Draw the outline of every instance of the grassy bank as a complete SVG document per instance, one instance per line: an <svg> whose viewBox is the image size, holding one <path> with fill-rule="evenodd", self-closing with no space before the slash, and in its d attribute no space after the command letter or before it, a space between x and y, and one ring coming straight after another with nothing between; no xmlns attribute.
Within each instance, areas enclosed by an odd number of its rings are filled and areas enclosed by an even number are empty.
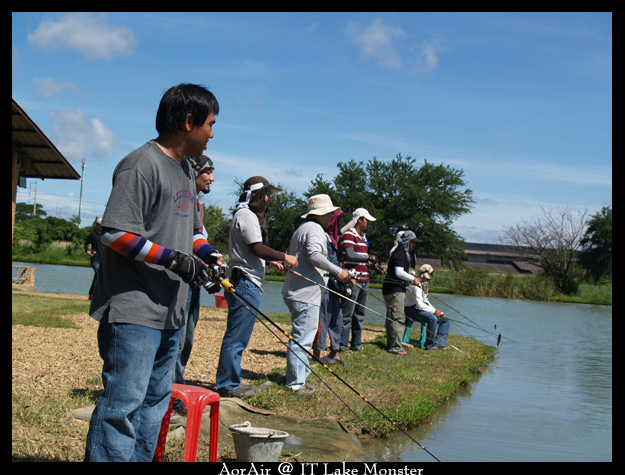
<svg viewBox="0 0 625 475"><path fill-rule="evenodd" d="M433 292L496 298L519 299L553 302L562 302L604 305L612 305L612 283L596 285L581 283L577 295L564 295L556 291L554 286L550 279L537 275L490 274L481 270L464 269L460 271L436 271L429 289Z"/></svg>
<svg viewBox="0 0 625 475"><path fill-rule="evenodd" d="M349 367L334 364L331 368L336 375L331 374L318 363L311 364L312 372L307 381L317 386L317 396L313 398L293 398L290 391L279 385L275 385L251 398L253 404L285 414L295 414L304 418L338 417L351 432L360 435L384 435L393 429L393 424L378 411L383 413L403 428L413 427L425 421L441 402L453 396L456 391L471 381L487 367L494 357L494 347L481 344L473 339L452 335L449 341L463 352L452 349L431 351L411 349L405 357L389 353L385 350L386 338L383 327L365 324L365 330L379 334L373 341L363 344L364 358L360 353L340 354ZM280 376L285 371L281 368L270 375L270 380ZM340 376L347 384L335 377Z"/></svg>
<svg viewBox="0 0 625 475"><path fill-rule="evenodd" d="M487 367L494 357L494 349L469 338L451 335L449 341L463 351L450 350L422 351L414 348L407 356L391 355L384 350L385 336L383 327L366 324L365 358L358 353L343 354L349 368L335 365L331 368L358 391L358 395L319 365L313 365L313 369L337 395L311 374L309 381L317 385L317 396L313 398L297 398L281 384L276 384L245 401L251 404L271 409L277 413L307 418L337 417L352 432L359 435L383 434L393 429L391 425L359 396L364 396L399 425L409 427L423 422L440 404ZM98 372L92 365L88 371L77 355L72 364L78 367L79 381L60 383L63 367L53 363L46 376L52 385L49 390L34 390L32 384L41 385L27 376L21 379L29 384L16 384L15 366L12 393L12 434L13 460L77 461L82 459L87 424L67 417L67 411L94 404L101 389ZM90 303L85 299L58 296L52 298L43 294L31 295L13 291L12 322L19 333L25 334L33 325L44 328L44 333L80 331L67 323L73 314L85 314ZM19 358L35 365L55 357L46 353L33 337L20 341L21 351L32 350L33 357L22 353ZM179 441L167 445L166 459L170 461L182 460L184 443ZM284 358L278 358L279 363L262 371L263 379L275 380L284 370ZM219 444L219 461L232 461L234 457L231 445ZM288 331L290 319L286 314L268 314L271 318ZM208 437L200 439L199 461L208 461ZM94 327L88 337L89 354L97 356ZM59 340L56 351L65 352L67 338ZM280 459L305 461L285 452ZM215 381L201 380L201 384L211 384Z"/></svg>
<svg viewBox="0 0 625 475"><path fill-rule="evenodd" d="M85 254L84 250L81 246L71 245L65 248L53 246L49 246L44 249L35 251L31 246L27 246L14 245L12 249L12 261L45 264L75 266L90 267L90 257Z"/></svg>

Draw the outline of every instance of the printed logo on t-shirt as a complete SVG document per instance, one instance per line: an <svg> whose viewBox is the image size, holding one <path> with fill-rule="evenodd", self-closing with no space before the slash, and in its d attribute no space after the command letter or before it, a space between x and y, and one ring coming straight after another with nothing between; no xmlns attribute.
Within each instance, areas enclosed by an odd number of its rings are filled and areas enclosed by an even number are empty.
<svg viewBox="0 0 625 475"><path fill-rule="evenodd" d="M175 215L179 217L185 218L189 217L192 209L195 202L195 196L187 189L182 189L175 193L172 198L175 208Z"/></svg>

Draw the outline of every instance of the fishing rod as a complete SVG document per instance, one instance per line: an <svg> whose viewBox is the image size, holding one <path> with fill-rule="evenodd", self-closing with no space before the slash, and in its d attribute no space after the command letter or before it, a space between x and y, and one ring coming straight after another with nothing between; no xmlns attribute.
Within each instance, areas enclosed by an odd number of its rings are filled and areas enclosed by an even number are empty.
<svg viewBox="0 0 625 475"><path fill-rule="evenodd" d="M330 392L339 399L344 406L351 411L353 415L365 425L374 435L378 439L399 459L402 457L392 449L358 413L308 364L311 373L328 388ZM291 351L294 356L301 362L307 366L308 362L303 360L301 356L290 349L287 342L282 341L279 335L275 333L273 329L269 327L265 321L260 318L260 312L255 312L243 299L239 298L238 294L233 293L233 296L238 299L241 304L251 313L252 313L259 322L281 343L286 347L287 351Z"/></svg>
<svg viewBox="0 0 625 475"><path fill-rule="evenodd" d="M221 277L220 283L224 289L241 301L248 305L252 309L268 321L273 326L306 353L310 357L317 362L348 388L356 394L372 408L410 439L437 461L442 462L422 444L414 438L393 420L370 401L366 396L361 393L336 373L326 364L322 361L284 330L280 326L252 304L244 297L236 292L233 284L225 277Z"/></svg>

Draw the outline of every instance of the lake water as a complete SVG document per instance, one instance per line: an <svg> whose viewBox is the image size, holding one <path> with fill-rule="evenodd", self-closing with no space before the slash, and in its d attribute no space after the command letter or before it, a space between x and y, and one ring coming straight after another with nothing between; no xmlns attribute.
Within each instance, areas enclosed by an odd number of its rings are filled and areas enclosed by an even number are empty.
<svg viewBox="0 0 625 475"><path fill-rule="evenodd" d="M495 345L497 332L503 335L495 362L469 386L442 406L430 423L410 433L442 461L612 461L612 307L453 296L441 294L430 300L453 319L450 332L473 337L488 344ZM36 289L41 291L86 294L94 272L89 268L43 265L37 264ZM384 444L378 442L366 447L367 461L394 460L397 453L403 461L433 461L431 457L401 433L396 433ZM261 311L287 313L280 292L282 283L265 282ZM376 312L384 314L384 304L370 296L368 306ZM215 307L215 297L203 291L201 305ZM383 318L370 312L368 318L375 323L383 323ZM381 291L375 288L372 293L381 298Z"/></svg>

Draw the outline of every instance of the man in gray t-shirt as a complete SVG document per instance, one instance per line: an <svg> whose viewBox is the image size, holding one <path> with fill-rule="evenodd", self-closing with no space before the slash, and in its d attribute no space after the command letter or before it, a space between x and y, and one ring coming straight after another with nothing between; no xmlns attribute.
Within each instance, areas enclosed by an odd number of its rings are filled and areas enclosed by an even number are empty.
<svg viewBox="0 0 625 475"><path fill-rule="evenodd" d="M158 245L191 254L194 230L201 227L195 203L196 198L194 177L187 160L177 161L166 155L154 141L150 141L130 154L119 163L114 172L113 187L102 221L102 227L121 230L141 236ZM106 312L110 323L131 323L161 330L179 328L183 325L188 291L188 286L174 273L157 264L136 261L104 245L105 257L102 262L100 278L91 305L91 316L100 322Z"/></svg>
<svg viewBox="0 0 625 475"><path fill-rule="evenodd" d="M206 282L209 276L206 264L213 249L205 240L195 237L199 222L195 201L194 179L184 155L199 156L213 136L212 127L220 107L214 95L203 87L191 84L180 84L169 89L162 97L156 116L158 137L130 153L115 169L112 190L102 222L103 261L89 312L99 323L97 336L99 352L103 360L103 388L91 418L85 452L85 461L152 461L162 421L169 404L175 365L189 284L196 285Z"/></svg>

